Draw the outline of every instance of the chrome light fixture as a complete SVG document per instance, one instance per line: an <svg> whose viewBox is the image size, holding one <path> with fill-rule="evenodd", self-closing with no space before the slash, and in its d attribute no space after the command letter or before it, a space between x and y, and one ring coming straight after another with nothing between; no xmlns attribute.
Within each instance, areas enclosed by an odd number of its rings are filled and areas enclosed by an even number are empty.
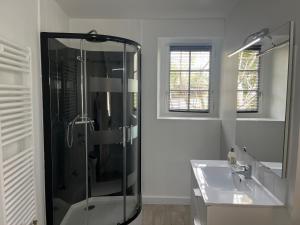
<svg viewBox="0 0 300 225"><path fill-rule="evenodd" d="M275 49L281 48L289 44L290 42L289 38L288 40L286 40L278 44L276 44L272 43L272 47L258 54L257 56L260 57L270 52Z"/></svg>
<svg viewBox="0 0 300 225"><path fill-rule="evenodd" d="M259 31L249 35L245 40L242 47L241 47L228 55L228 57L231 57L246 49L259 42L264 38L267 37L272 38L269 35L270 32L268 28L265 28Z"/></svg>

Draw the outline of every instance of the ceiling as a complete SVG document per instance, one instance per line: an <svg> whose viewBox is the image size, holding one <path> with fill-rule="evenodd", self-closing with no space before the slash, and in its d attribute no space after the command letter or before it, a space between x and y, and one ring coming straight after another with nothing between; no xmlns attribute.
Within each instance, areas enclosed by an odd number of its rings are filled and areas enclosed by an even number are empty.
<svg viewBox="0 0 300 225"><path fill-rule="evenodd" d="M178 18L182 19L201 18L213 18L211 17L223 18L227 16L233 8L240 0L56 0L66 13L72 18L117 18L140 19L174 19Z"/></svg>

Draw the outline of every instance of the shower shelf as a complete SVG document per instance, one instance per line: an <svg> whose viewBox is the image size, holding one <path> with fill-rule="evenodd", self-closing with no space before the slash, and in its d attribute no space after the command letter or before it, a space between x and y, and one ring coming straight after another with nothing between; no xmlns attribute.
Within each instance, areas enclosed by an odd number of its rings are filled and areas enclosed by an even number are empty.
<svg viewBox="0 0 300 225"><path fill-rule="evenodd" d="M3 216L0 221L0 224L7 225L14 225L18 224L29 225L36 219L36 206L34 172L34 152L33 129L32 104L32 90L31 85L32 81L31 68L31 53L30 49L21 47L4 39L0 39L0 70L1 74L0 95L0 193L3 197L3 201L0 201L0 212Z"/></svg>

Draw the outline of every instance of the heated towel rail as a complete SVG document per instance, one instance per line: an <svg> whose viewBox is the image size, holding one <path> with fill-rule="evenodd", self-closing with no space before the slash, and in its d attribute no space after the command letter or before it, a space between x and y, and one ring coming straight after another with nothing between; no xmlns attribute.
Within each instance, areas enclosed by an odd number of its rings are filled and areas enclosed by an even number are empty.
<svg viewBox="0 0 300 225"><path fill-rule="evenodd" d="M36 224L36 201L34 171L34 152L33 129L32 104L32 84L31 61L31 52L29 48L24 48L0 37L0 198L0 224L7 225L25 225Z"/></svg>

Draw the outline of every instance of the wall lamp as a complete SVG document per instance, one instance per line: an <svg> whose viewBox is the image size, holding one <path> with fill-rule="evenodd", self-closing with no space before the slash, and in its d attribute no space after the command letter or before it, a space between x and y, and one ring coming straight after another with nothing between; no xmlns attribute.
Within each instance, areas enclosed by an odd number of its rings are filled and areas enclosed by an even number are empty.
<svg viewBox="0 0 300 225"><path fill-rule="evenodd" d="M265 37L267 37L271 38L269 34L270 32L268 28L265 28L259 31L249 35L245 40L243 44L243 46L229 54L228 53L228 57L231 57L246 49L259 42Z"/></svg>

